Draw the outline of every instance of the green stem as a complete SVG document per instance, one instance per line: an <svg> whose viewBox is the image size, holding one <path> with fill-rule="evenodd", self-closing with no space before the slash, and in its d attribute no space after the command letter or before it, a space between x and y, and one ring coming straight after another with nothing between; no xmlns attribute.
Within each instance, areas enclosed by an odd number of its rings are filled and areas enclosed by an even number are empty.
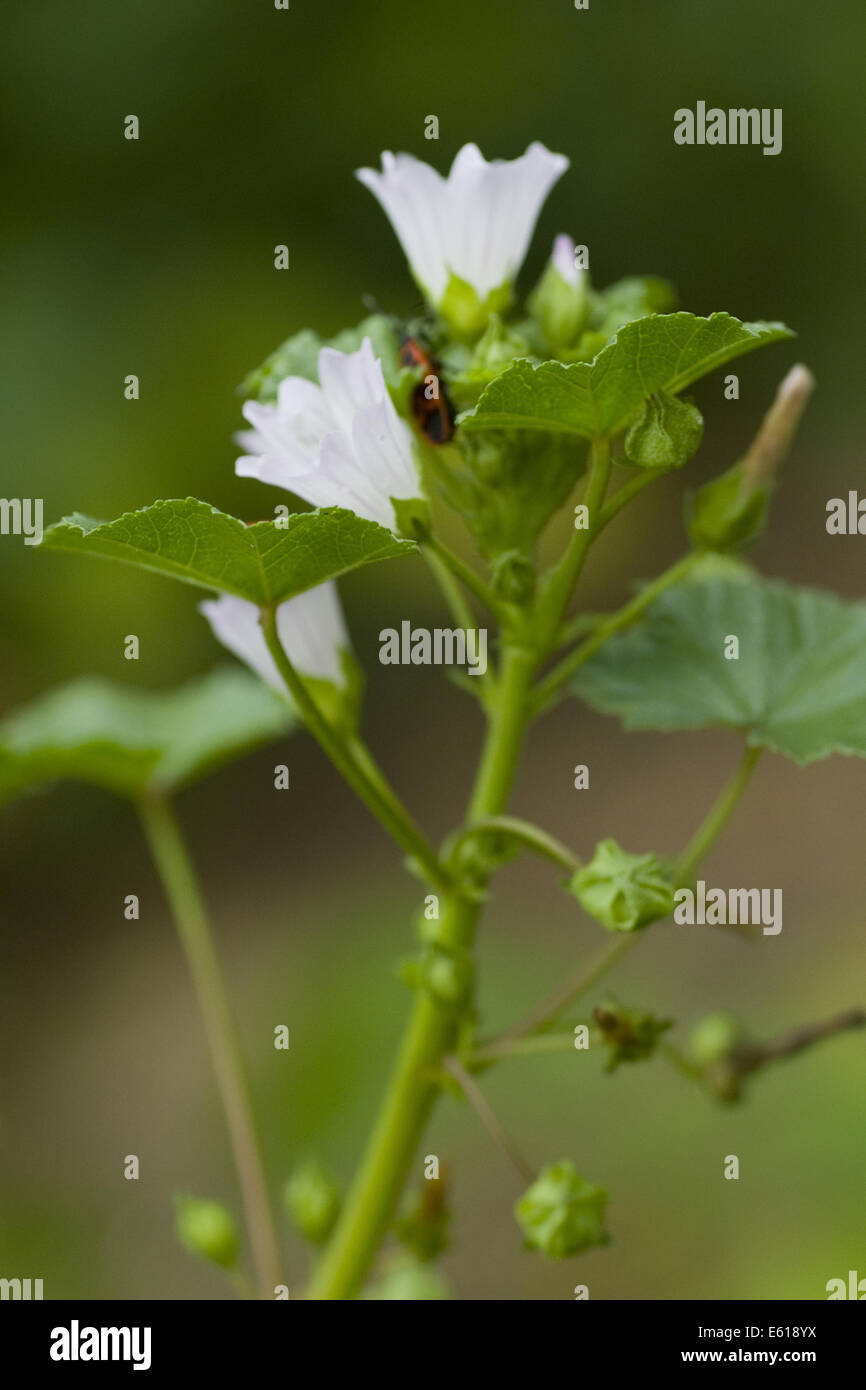
<svg viewBox="0 0 866 1390"><path fill-rule="evenodd" d="M436 581L457 624L467 630L475 626L474 616L465 598L460 585L450 569L431 547L425 545L423 552L428 565Z"/></svg>
<svg viewBox="0 0 866 1390"><path fill-rule="evenodd" d="M502 815L491 817L475 822L471 827L465 830L453 841L452 853L480 832L491 832L511 838L540 856L558 865L570 873L575 873L580 867L580 860L558 839L534 824L515 817Z"/></svg>
<svg viewBox="0 0 866 1390"><path fill-rule="evenodd" d="M623 935L528 1015L487 1044L480 1055L488 1057L503 1054L513 1042L542 1030L557 1020L564 1010L587 993L634 948L644 933L637 931ZM685 886L700 862L723 831L750 781L761 750L756 748L747 748L737 768L708 813L695 835L674 864L674 880L677 886Z"/></svg>
<svg viewBox="0 0 866 1390"><path fill-rule="evenodd" d="M495 616L504 624L508 623L512 615L508 606L472 568L455 553L432 535L427 535L421 542L430 559L434 560L457 579ZM471 621L466 626L473 626Z"/></svg>
<svg viewBox="0 0 866 1390"><path fill-rule="evenodd" d="M253 1258L260 1298L273 1299L275 1286L281 1282L279 1254L250 1097L235 1026L198 881L172 807L163 799L152 797L139 801L138 810L153 859L169 902L194 985L230 1137Z"/></svg>
<svg viewBox="0 0 866 1390"><path fill-rule="evenodd" d="M735 771L710 809L704 820L675 863L674 876L676 886L689 886L699 865L730 819L750 781L762 751L760 747L747 747Z"/></svg>
<svg viewBox="0 0 866 1390"><path fill-rule="evenodd" d="M261 608L260 621L267 646L284 681L308 728L344 779L393 838L419 865L430 884L444 892L451 891L451 881L433 849L427 843L422 833L365 750L362 759L358 751L364 747L357 738L350 743L327 721L287 656L277 629L275 608Z"/></svg>
<svg viewBox="0 0 866 1390"><path fill-rule="evenodd" d="M611 472L610 443L605 439L593 441L590 475L586 491L586 505L588 510L589 524L587 528L576 531L562 558L548 575L543 585L536 607L537 646L542 651L548 650L561 626L569 601L580 576L591 544L598 532L603 503Z"/></svg>
<svg viewBox="0 0 866 1390"><path fill-rule="evenodd" d="M636 596L616 612L600 620L589 637L557 665L537 686L533 695L534 708L538 711L545 709L553 702L576 672L607 640L636 621L662 592L688 575L701 558L700 552L690 552L653 581L643 587Z"/></svg>
<svg viewBox="0 0 866 1390"><path fill-rule="evenodd" d="M315 1300L342 1300L355 1298L391 1221L439 1087L442 1058L454 1051L467 1004L447 1006L422 988L417 997L389 1086L362 1162L333 1235L316 1270L307 1296ZM506 642L500 673L487 702L488 728L464 827L469 828L504 811L515 774L529 715L529 692L540 662L547 656L584 563L594 530L578 532L535 605L532 647L514 640ZM481 911L481 882L474 896L447 892L437 937L439 949L465 957L470 952ZM587 495L591 518L601 508L610 472L609 444L596 444ZM492 594L480 592L477 576L463 573L460 561L461 577L489 605ZM439 551L440 559L449 564L450 552Z"/></svg>
<svg viewBox="0 0 866 1390"><path fill-rule="evenodd" d="M437 1074L443 1058L455 1049L464 1006L448 1006L423 989L418 994L382 1106L362 1162L345 1203L336 1230L316 1270L307 1295L314 1300L346 1300L355 1297L391 1221L431 1109L440 1089ZM534 656L521 648L506 648L500 680L496 687L485 743L466 824L499 814L505 806L515 769L526 719L527 695L534 673ZM437 936L443 950L464 954L470 950L482 908L479 900L450 893L446 898Z"/></svg>
<svg viewBox="0 0 866 1390"><path fill-rule="evenodd" d="M657 480L659 476L665 476L668 470L644 470L637 476L631 479L616 491L601 511L598 523L598 531L603 530L628 503L646 487Z"/></svg>

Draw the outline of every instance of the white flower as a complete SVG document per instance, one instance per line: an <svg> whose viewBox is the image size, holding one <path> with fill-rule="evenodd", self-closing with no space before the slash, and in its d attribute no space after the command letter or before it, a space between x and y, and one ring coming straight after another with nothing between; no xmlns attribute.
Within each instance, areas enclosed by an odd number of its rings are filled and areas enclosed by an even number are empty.
<svg viewBox="0 0 866 1390"><path fill-rule="evenodd" d="M580 287L586 276L586 270L575 264L575 244L568 234L560 234L555 238L551 255L551 263L562 278L570 287L576 289Z"/></svg>
<svg viewBox="0 0 866 1390"><path fill-rule="evenodd" d="M335 583L328 581L283 602L276 610L277 632L288 658L301 676L328 681L340 689L345 685L345 676L340 653L350 651L350 646ZM199 610L207 619L217 639L267 683L282 694L286 693L285 686L267 646L259 621L259 609L256 604L235 595L223 595L217 599L206 600L199 604Z"/></svg>
<svg viewBox="0 0 866 1390"><path fill-rule="evenodd" d="M568 166L569 161L535 141L518 159L486 161L475 144L466 144L456 156L447 179L412 155L383 153L381 172L366 168L357 171L357 177L373 192L388 216L406 254L413 275L433 304L440 308L453 276L472 288L481 306L496 291L507 293L525 257L537 217L550 188Z"/></svg>
<svg viewBox="0 0 866 1390"><path fill-rule="evenodd" d="M247 401L242 408L244 416L254 428L237 436L248 452L237 460L236 473L290 490L315 506L338 505L392 529L396 523L390 498L412 500L423 493L413 457L413 437L407 424L398 416L385 384L381 361L375 357L369 338L365 338L358 352L348 354L324 347L318 357L319 385L299 377L286 377L279 385L276 405Z"/></svg>

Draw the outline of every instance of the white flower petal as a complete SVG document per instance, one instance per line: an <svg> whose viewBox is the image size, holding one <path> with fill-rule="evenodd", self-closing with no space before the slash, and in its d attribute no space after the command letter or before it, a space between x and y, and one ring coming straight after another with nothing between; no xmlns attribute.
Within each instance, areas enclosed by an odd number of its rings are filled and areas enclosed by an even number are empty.
<svg viewBox="0 0 866 1390"><path fill-rule="evenodd" d="M328 680L341 689L345 680L340 653L351 649L335 583L327 582L286 601L278 607L276 617L278 635L291 663L301 675L311 678ZM199 604L199 610L207 619L218 640L273 688L285 695L285 686L269 651L259 621L259 610L255 604L234 595L223 595L218 599L206 600Z"/></svg>
<svg viewBox="0 0 866 1390"><path fill-rule="evenodd" d="M239 442L249 451L237 460L236 473L290 490L315 506L343 506L363 517L393 529L395 520L390 498L420 498L422 490L414 460L413 439L408 425L398 416L387 389L381 362L376 358L369 338L365 338L358 352L348 354L324 347L319 354L319 385L297 378L288 378L280 384L276 406L248 400L242 410L254 430L241 432Z"/></svg>
<svg viewBox="0 0 866 1390"><path fill-rule="evenodd" d="M486 161L475 144L467 144L457 153L446 181L433 169L409 155L382 154L382 173L369 169L357 170L357 177L374 193L393 225L415 277L435 304L444 296L451 273L470 284L480 299L514 279L523 261L538 214L550 188L568 166L568 160L535 141L519 159Z"/></svg>
<svg viewBox="0 0 866 1390"><path fill-rule="evenodd" d="M582 268L575 265L575 244L571 237L566 234L559 234L554 241L551 256L551 262L554 268L565 281L573 288L577 289L586 273Z"/></svg>

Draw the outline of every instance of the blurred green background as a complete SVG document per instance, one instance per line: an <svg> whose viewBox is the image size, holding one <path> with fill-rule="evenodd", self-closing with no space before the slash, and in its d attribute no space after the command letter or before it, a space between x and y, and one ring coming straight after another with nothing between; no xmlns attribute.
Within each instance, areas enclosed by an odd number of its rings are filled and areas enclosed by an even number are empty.
<svg viewBox="0 0 866 1390"><path fill-rule="evenodd" d="M539 138L573 162L546 205L521 283L533 284L558 230L588 244L596 284L647 271L672 278L685 308L787 320L800 340L743 360L739 403L724 402L719 374L698 386L708 434L688 481L717 473L742 451L786 367L801 357L819 378L758 562L765 571L863 596L863 540L825 535L826 499L860 483L865 428L857 286L862 285L865 10L845 0L685 0L512 3L375 4L198 0L55 3L4 6L0 97L5 178L2 278L3 496L43 496L47 521L76 508L108 518L162 496L194 494L251 519L271 513L276 493L233 476L236 382L290 332L308 324L328 333L363 316L362 291L399 313L418 302L394 236L352 171L387 148L408 150L444 168L465 140L509 158ZM139 1298L227 1297L221 1279L175 1246L169 1200L175 1190L236 1200L227 1146L183 961L130 812L101 794L67 785L2 814L0 1275L44 1278L46 1297ZM583 1281L594 1298L823 1298L827 1279L865 1268L863 1037L852 1034L757 1078L745 1105L721 1111L659 1061L601 1077L598 1055L516 1061L484 1079L485 1093L536 1164L571 1155L584 1175L610 1188L613 1246L557 1267L522 1253L511 1209L521 1185L466 1106L443 1102L422 1147L449 1160L455 1189L454 1248L443 1264L461 1299L564 1299ZM287 748L293 790L272 790L273 749L216 776L181 799L234 991L275 1191L297 1157L313 1153L348 1180L409 1001L392 963L407 947L418 887L306 737ZM660 929L641 944L614 984L618 998L676 1017L679 1035L715 1006L736 1008L760 1036L863 1001L863 837L866 767L840 757L802 772L768 755L737 820L707 864L707 881L784 888L783 935L752 946L715 931ZM220 658L190 590L134 571L47 553L0 538L0 710L84 672L158 688L208 668ZM610 833L631 849L677 850L729 771L738 750L733 735L623 736L613 723L566 704L533 733L512 804L582 851ZM404 617L432 624L441 611L420 561L369 569L342 586L353 639L367 670L369 740L431 834L442 835L458 815L475 757L480 722L463 695L428 671L378 666L376 633ZM601 943L542 866L519 864L502 875L482 934L484 1026L496 1029L530 1007ZM680 477L659 485L605 536L586 578L586 606L612 606L681 551ZM673 111L696 102L784 108L784 149L675 147ZM288 1282L299 1290L307 1257L286 1233ZM572 767L591 764L591 791L572 791ZM292 1028L288 1055L271 1046L276 1021ZM140 635L141 661L122 660L124 634ZM121 901L140 893L142 920L125 922ZM123 1181L125 1154L141 1156L141 1181ZM291 271L273 270L273 246L290 245ZM140 375L141 401L123 399L125 374ZM140 116L140 141L121 138L126 114ZM727 1153L740 1155L740 1181L722 1179ZM440 142L424 142L425 115L439 115Z"/></svg>

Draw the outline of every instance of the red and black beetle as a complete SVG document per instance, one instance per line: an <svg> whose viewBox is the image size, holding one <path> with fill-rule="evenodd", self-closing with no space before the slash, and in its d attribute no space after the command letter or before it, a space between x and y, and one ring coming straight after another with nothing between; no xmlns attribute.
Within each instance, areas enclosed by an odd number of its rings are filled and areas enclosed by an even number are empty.
<svg viewBox="0 0 866 1390"><path fill-rule="evenodd" d="M439 364L418 339L401 333L400 362L405 368L422 368L424 375L412 392L412 410L416 423L429 442L436 444L446 443L453 436L455 413L442 380Z"/></svg>

